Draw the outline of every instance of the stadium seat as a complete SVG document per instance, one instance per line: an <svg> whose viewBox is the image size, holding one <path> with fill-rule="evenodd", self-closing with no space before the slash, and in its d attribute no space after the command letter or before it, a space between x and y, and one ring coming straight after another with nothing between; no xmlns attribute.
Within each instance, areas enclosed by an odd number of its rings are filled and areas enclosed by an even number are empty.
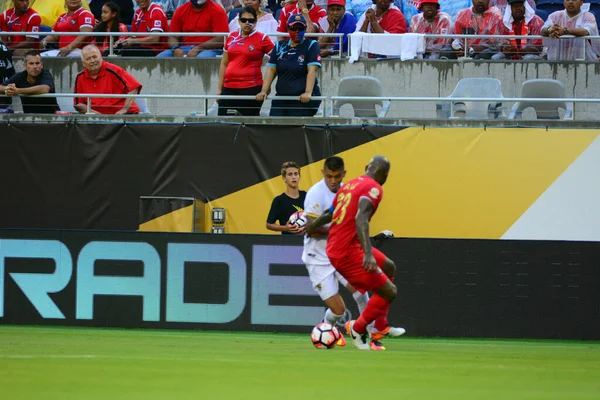
<svg viewBox="0 0 600 400"><path fill-rule="evenodd" d="M559 108L565 109L565 113L563 119L572 119L572 115L573 103L564 101L548 102L523 101L515 103L510 112L509 119L520 119L524 110L531 107L535 110L537 119L560 119ZM526 81L522 84L520 98L566 98L565 86L561 81L550 79L534 79Z"/></svg>
<svg viewBox="0 0 600 400"><path fill-rule="evenodd" d="M502 110L502 101L480 102L456 101L454 102L445 102L436 104L437 119L462 118L487 119L496 119L505 116ZM498 79L490 78L463 78L457 83L456 87L452 93L448 98L496 98L501 99L505 96L502 94L501 83Z"/></svg>
<svg viewBox="0 0 600 400"><path fill-rule="evenodd" d="M136 103L140 110L140 114L151 114L151 112L148 107L146 98L136 98L136 99L134 102Z"/></svg>
<svg viewBox="0 0 600 400"><path fill-rule="evenodd" d="M383 97L383 87L379 79L367 76L352 76L343 78L340 82L338 90L338 96L350 96L355 97L359 96L374 97ZM332 116L339 116L340 109L343 105L348 104L352 105L355 117L373 117L384 118L388 112L391 102L388 100L369 100L365 101L349 100L336 100L333 106ZM381 107L379 113L376 107L377 105Z"/></svg>
<svg viewBox="0 0 600 400"><path fill-rule="evenodd" d="M538 8L535 10L535 14L541 18L544 22L546 21L549 15L547 11Z"/></svg>
<svg viewBox="0 0 600 400"><path fill-rule="evenodd" d="M228 17L230 23L239 13L242 9L242 7L237 7L239 8L234 8L229 12Z"/></svg>
<svg viewBox="0 0 600 400"><path fill-rule="evenodd" d="M559 11L564 9L564 1L560 0L539 0L536 4L536 10L541 10L545 11L549 15L555 11Z"/></svg>

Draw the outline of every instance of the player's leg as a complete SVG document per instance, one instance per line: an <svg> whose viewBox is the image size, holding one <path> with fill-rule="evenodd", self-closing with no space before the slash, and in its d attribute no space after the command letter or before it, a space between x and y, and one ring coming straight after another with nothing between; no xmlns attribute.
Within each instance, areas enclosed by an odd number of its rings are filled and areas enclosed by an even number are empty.
<svg viewBox="0 0 600 400"><path fill-rule="evenodd" d="M379 316L374 323L374 329L371 333L371 337L373 341L380 341L385 336L395 337L403 335L405 332L405 328L391 327L388 322L388 315L389 307L385 313ZM376 252L375 255L378 260L378 264L393 284L396 268L395 263L381 252L375 248Z"/></svg>

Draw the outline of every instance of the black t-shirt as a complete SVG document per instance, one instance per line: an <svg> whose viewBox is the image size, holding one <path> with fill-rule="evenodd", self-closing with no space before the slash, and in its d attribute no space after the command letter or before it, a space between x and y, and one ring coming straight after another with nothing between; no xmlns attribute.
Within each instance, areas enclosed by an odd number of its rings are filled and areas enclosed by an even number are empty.
<svg viewBox="0 0 600 400"><path fill-rule="evenodd" d="M291 215L297 211L303 211L304 203L306 195L306 191L299 191L299 197L296 199L289 197L285 192L273 199L266 223L272 224L279 220L279 225L284 226L286 225ZM287 232L282 232L282 234L290 234Z"/></svg>
<svg viewBox="0 0 600 400"><path fill-rule="evenodd" d="M16 73L12 61L12 57L10 52L8 48L0 41L0 84L5 86L8 85L7 80ZM7 96L3 96L4 92L0 97L0 110L9 107L12 103L12 98Z"/></svg>
<svg viewBox="0 0 600 400"><path fill-rule="evenodd" d="M31 96L21 96L21 100L23 107L23 111L26 113L53 114L59 110L56 98L51 98ZM54 80L50 72L42 69L42 71L33 84L29 83L27 79L27 72L23 71L14 75L8 82L7 85L13 83L15 84L17 88L28 88L40 85L46 85L50 87L50 93L55 93L55 89Z"/></svg>

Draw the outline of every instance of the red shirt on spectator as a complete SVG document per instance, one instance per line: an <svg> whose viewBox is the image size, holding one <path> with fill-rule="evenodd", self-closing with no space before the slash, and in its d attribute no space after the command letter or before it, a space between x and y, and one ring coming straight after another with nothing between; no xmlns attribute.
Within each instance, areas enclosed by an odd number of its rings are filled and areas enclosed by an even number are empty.
<svg viewBox="0 0 600 400"><path fill-rule="evenodd" d="M93 14L89 11L82 7L69 16L67 13L61 15L53 27L53 31L58 32L80 32L81 28L88 27L93 29L95 21ZM75 40L78 36L59 36L59 49L67 46ZM91 42L91 38L80 45L80 49Z"/></svg>
<svg viewBox="0 0 600 400"><path fill-rule="evenodd" d="M168 19L162 7L158 4L152 3L149 7L147 11L143 11L141 8L136 11L133 20L131 28L131 32L168 32ZM153 48L157 54L167 48L167 37L156 37L157 43L148 44L144 44L143 47ZM138 38L143 38L146 36L138 36Z"/></svg>
<svg viewBox="0 0 600 400"><path fill-rule="evenodd" d="M105 50L108 50L110 46L110 37L108 36L107 35L102 43L98 43L101 37L95 37L96 44L102 54ZM128 32L126 25L125 25L121 23L119 25L119 32ZM119 40L123 40L127 38L124 36L120 36L122 37L113 37L113 43L115 43ZM107 30L107 32L111 32L109 31Z"/></svg>
<svg viewBox="0 0 600 400"><path fill-rule="evenodd" d="M280 32L287 32L287 22L290 15L295 14L301 14L301 11L299 7L298 2L287 6L280 11L279 21L277 31ZM315 4L313 4L308 13L311 20L318 27L318 22L322 17L327 18L327 12L323 9Z"/></svg>
<svg viewBox="0 0 600 400"><path fill-rule="evenodd" d="M481 35L498 35L503 26L502 16L493 8L488 8L483 14L475 14L473 7L462 10L458 13L455 22L455 34L465 34L465 29L470 28L474 30L474 34ZM493 39L475 39L469 41L471 45L479 45L481 46L493 44ZM465 42L462 38L461 41Z"/></svg>
<svg viewBox="0 0 600 400"><path fill-rule="evenodd" d="M122 68L116 65L104 61L96 78L92 78L87 68L77 74L74 86L74 93L105 94L127 94L133 90L137 90L138 95L141 90L142 86L135 78ZM91 108L96 111L102 114L114 114L123 108L126 98L91 98ZM74 97L74 104L87 104L87 97ZM139 108L134 102L129 109L128 113L136 114L139 113Z"/></svg>
<svg viewBox="0 0 600 400"><path fill-rule="evenodd" d="M514 21L512 21L510 30L504 23L503 25L500 34L505 35L522 35L541 36L541 30L545 22L537 15L533 15L529 22L522 21L518 23ZM520 49L524 47L542 47L542 39L531 39L527 40L517 39L510 39L511 44Z"/></svg>
<svg viewBox="0 0 600 400"><path fill-rule="evenodd" d="M20 16L16 15L14 7L0 14L0 31L7 32L31 32L36 34L27 36L36 39L40 39L37 34L40 30L41 18L37 12L31 8L26 11L24 15ZM26 40L26 36L16 36L8 36L7 43L8 46L14 46Z"/></svg>
<svg viewBox="0 0 600 400"><path fill-rule="evenodd" d="M242 37L239 30L229 35L224 46L224 51L227 52L229 63L225 72L225 78L223 86L227 88L249 88L262 85L263 81L261 69L263 57L270 52L274 48L274 44L270 38L261 32L255 31L251 33L248 37Z"/></svg>
<svg viewBox="0 0 600 400"><path fill-rule="evenodd" d="M395 5L390 5L389 9L380 17L376 17L377 21L382 29L387 33L394 34L402 34L406 33L407 25L404 15ZM356 32L360 31L366 18L366 11L359 19L356 25ZM371 25L369 23L366 33L373 33ZM372 5L371 8L376 12L376 5Z"/></svg>
<svg viewBox="0 0 600 400"><path fill-rule="evenodd" d="M208 0L202 8L198 11L193 7L192 3L189 2L177 8L173 15L171 22L171 32L222 32L229 33L228 19L227 15L222 7L213 1ZM183 36L182 45L197 45L213 38L212 36Z"/></svg>

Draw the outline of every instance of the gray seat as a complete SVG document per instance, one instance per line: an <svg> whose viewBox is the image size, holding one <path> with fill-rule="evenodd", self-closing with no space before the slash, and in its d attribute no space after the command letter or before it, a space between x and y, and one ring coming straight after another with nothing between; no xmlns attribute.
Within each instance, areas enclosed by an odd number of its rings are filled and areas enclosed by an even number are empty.
<svg viewBox="0 0 600 400"><path fill-rule="evenodd" d="M565 109L564 119L572 119L572 115L573 103L564 101L548 102L522 101L514 104L509 115L509 119L520 119L524 110L531 107L535 110L537 119L560 119L559 108ZM522 84L520 98L566 98L565 86L561 81L550 79L534 79L526 81Z"/></svg>
<svg viewBox="0 0 600 400"><path fill-rule="evenodd" d="M348 96L357 97L361 96L370 97L383 97L383 87L379 79L373 77L363 76L351 76L343 78L340 82L338 90L338 96ZM340 100L335 101L333 108L333 116L338 116L342 106L346 104L352 105L355 117L367 117L384 118L389 110L391 101L387 100ZM379 112L376 106L380 107Z"/></svg>
<svg viewBox="0 0 600 400"><path fill-rule="evenodd" d="M487 119L495 119L505 116L502 107L502 101L482 102L456 101L452 102L448 102L441 102L436 105L436 113L438 119L460 118ZM490 78L463 78L457 84L453 92L447 98L496 98L501 99L504 97L502 93L501 83L498 79Z"/></svg>
<svg viewBox="0 0 600 400"><path fill-rule="evenodd" d="M138 112L141 114L151 114L151 112L148 107L146 98L143 98L137 97L134 102L138 107L140 111Z"/></svg>

